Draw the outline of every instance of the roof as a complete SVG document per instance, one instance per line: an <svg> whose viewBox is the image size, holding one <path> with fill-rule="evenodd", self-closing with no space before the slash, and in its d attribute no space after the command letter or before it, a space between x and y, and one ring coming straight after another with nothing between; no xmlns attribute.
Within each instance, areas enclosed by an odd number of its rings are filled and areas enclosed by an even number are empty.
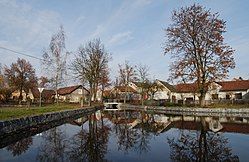
<svg viewBox="0 0 249 162"><path fill-rule="evenodd" d="M189 84L183 83L181 84L177 84L175 87L176 91L180 93L192 93L197 91L197 84L193 83L187 83Z"/></svg>
<svg viewBox="0 0 249 162"><path fill-rule="evenodd" d="M44 98L52 98L53 95L55 95L55 91L53 90L44 89L42 92L41 96ZM34 98L39 98L40 97L40 93L38 89L39 88L33 88L32 90L31 88L32 95L33 93Z"/></svg>
<svg viewBox="0 0 249 162"><path fill-rule="evenodd" d="M118 86L114 87L116 89L114 90L119 90L121 92L126 92L126 86ZM127 86L127 92L137 93L136 92L136 90L129 86Z"/></svg>
<svg viewBox="0 0 249 162"><path fill-rule="evenodd" d="M58 94L61 95L65 95L70 94L76 90L82 87L82 85L75 85L77 86L72 86L60 88L58 90ZM87 92L88 90L84 88Z"/></svg>
<svg viewBox="0 0 249 162"><path fill-rule="evenodd" d="M221 91L239 91L248 90L249 88L249 80L237 80L233 81L230 81L216 82L222 86L220 90Z"/></svg>
<svg viewBox="0 0 249 162"><path fill-rule="evenodd" d="M239 123L241 124L235 123L221 123L222 127L223 125L223 130L222 128L221 132L229 132L238 133L249 134L249 124L245 123ZM200 122L188 121L175 121L170 125L174 128L184 129L193 130L200 130L201 126L201 124Z"/></svg>
<svg viewBox="0 0 249 162"><path fill-rule="evenodd" d="M176 92L175 86L172 85L167 82L159 80L158 80L162 85L163 83L163 87L164 86L170 90L172 92Z"/></svg>

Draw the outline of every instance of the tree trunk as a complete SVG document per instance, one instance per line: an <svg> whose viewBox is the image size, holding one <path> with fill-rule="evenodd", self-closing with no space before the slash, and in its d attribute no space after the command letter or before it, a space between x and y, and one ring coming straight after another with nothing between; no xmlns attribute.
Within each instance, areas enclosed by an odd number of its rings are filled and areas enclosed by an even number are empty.
<svg viewBox="0 0 249 162"><path fill-rule="evenodd" d="M84 86L83 85L85 84L82 84L82 90L81 103L81 107L85 106L84 105Z"/></svg>
<svg viewBox="0 0 249 162"><path fill-rule="evenodd" d="M205 99L206 93L201 93L199 99L199 104L201 107L205 106Z"/></svg>
<svg viewBox="0 0 249 162"><path fill-rule="evenodd" d="M127 88L128 88L126 83L125 87L125 91L124 104L126 103L127 92Z"/></svg>
<svg viewBox="0 0 249 162"><path fill-rule="evenodd" d="M141 100L141 104L143 107L144 103L144 91L143 93L144 90L142 88Z"/></svg>
<svg viewBox="0 0 249 162"><path fill-rule="evenodd" d="M23 87L21 85L20 89L20 93L18 99L19 105L20 103L21 102L23 98L22 93Z"/></svg>

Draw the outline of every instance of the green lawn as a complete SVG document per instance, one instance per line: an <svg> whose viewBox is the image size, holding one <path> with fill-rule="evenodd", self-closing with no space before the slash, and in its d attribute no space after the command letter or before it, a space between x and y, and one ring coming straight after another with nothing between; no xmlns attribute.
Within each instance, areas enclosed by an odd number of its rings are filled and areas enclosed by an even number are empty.
<svg viewBox="0 0 249 162"><path fill-rule="evenodd" d="M37 107L23 108L15 107L1 108L0 106L0 120L5 120L14 118L18 118L28 116L40 114L51 112L61 111L64 110L75 109L80 108L80 105L78 104L62 104L56 105L58 104L55 104L46 106L39 108L41 107Z"/></svg>

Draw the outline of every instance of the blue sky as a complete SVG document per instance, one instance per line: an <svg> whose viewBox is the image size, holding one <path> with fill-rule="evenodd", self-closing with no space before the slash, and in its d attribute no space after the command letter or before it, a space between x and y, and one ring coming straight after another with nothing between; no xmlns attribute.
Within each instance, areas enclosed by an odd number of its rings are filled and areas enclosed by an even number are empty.
<svg viewBox="0 0 249 162"><path fill-rule="evenodd" d="M248 56L249 46L249 2L246 0L208 0L204 1L178 0L101 0L84 0L80 1L76 0L71 1L67 0L18 0L14 1L10 0L0 0L0 46L5 47L39 57L42 57L42 51L48 47L52 34L56 32L61 24L63 25L66 33L66 47L68 51L76 52L79 46L95 38L100 38L106 47L107 51L111 53L113 59L110 64L112 77L117 76L117 65L123 63L126 59L132 64L147 64L150 68L151 78L158 78L164 80L168 78L169 71L168 67L171 61L168 55L164 56L163 51L163 44L165 41L165 34L163 29L168 27L171 22L171 12L175 9L195 3L199 3L214 12L219 12L221 18L227 21L227 32L225 35L225 42L235 49L235 54L236 68L230 71L230 78L238 77L240 76L249 80ZM18 56L0 49L0 63L3 65L8 65L12 62L16 61ZM38 74L45 73L41 68L39 61L28 57L19 56L30 61L35 68Z"/></svg>

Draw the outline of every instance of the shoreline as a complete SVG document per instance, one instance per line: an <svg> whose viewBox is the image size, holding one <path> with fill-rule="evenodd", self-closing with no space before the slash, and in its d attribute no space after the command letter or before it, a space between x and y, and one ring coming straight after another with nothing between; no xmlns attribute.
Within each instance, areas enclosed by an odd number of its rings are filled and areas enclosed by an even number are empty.
<svg viewBox="0 0 249 162"><path fill-rule="evenodd" d="M150 111L159 113L163 113L179 115L186 115L205 116L216 116L221 117L221 116L240 117L249 117L249 108L209 108L183 107L172 107L154 106L150 106L132 105L122 105L120 106L121 110L137 110Z"/></svg>
<svg viewBox="0 0 249 162"><path fill-rule="evenodd" d="M0 138L6 135L23 130L29 127L33 127L35 126L49 123L70 118L70 117L86 115L90 114L96 111L101 109L101 107L99 106L94 106L90 107L85 107L81 109L76 109L60 111L47 113L42 114L38 115L34 115L25 117L11 119L5 120L0 121Z"/></svg>

